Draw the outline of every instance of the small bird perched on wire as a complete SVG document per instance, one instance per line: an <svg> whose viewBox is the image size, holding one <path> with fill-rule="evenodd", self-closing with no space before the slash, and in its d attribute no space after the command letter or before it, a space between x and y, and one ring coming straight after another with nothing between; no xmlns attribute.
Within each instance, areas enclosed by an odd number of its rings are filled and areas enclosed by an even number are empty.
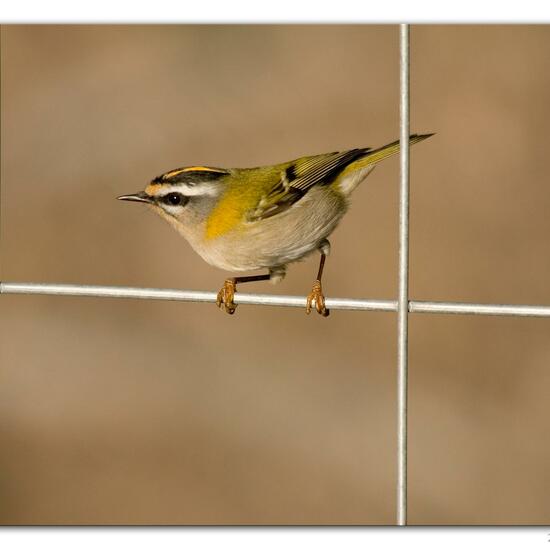
<svg viewBox="0 0 550 550"><path fill-rule="evenodd" d="M326 317L330 313L326 307L321 282L326 257L330 251L330 244L327 239L348 209L351 194L373 169L377 163L399 151L399 141L375 149L363 148L304 157L280 164L253 168L218 168L202 166L192 166L175 169L153 179L143 192L117 197L122 200L146 203L180 232L203 259L212 265L231 272L239 272L266 269L267 274L227 278L217 297L217 305L231 315L237 307L234 301L237 284L268 279L275 284L284 278L287 265L317 251L321 254L318 274L306 302L306 312L310 314L313 304L318 313ZM416 135L410 135L410 145L419 142L434 134Z"/></svg>

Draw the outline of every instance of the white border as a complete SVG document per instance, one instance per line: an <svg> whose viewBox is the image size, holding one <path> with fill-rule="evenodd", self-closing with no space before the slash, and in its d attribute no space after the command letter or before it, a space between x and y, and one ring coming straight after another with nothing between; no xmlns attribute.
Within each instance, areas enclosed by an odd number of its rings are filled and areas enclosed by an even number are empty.
<svg viewBox="0 0 550 550"><path fill-rule="evenodd" d="M469 547L478 548L497 548L501 550L548 548L548 528L406 528L400 527L384 528L380 527L324 528L201 528L175 528L28 528L0 528L0 545L7 550L31 549L50 550L91 550L110 548L140 550L155 548L171 550L217 549L230 550L281 550L298 549L333 550L338 547L347 550L381 549L398 547L416 550L462 550Z"/></svg>
<svg viewBox="0 0 550 550"><path fill-rule="evenodd" d="M454 3L429 0L394 0L386 2L361 0L340 0L333 2L306 0L251 1L239 0L210 0L206 2L162 0L152 2L111 0L82 1L68 0L2 0L0 7L0 21L6 23L40 22L141 23L187 22L198 23L230 22L263 23L275 22L344 23L378 22L385 23L481 22L502 23L540 23L550 21L550 3L543 0L523 0L519 2L482 2L478 0L463 0Z"/></svg>

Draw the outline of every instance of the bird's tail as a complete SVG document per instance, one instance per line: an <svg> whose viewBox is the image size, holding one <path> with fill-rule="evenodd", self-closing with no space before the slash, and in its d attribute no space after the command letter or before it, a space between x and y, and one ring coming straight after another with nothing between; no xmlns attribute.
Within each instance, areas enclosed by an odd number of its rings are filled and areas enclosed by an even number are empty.
<svg viewBox="0 0 550 550"><path fill-rule="evenodd" d="M377 149L368 152L362 159L358 159L358 169L369 165L378 163L382 160L399 152L400 148L400 141L398 140ZM414 144L424 140L434 135L433 133L429 134L422 134L424 135L414 134L410 135L409 142L411 146Z"/></svg>
<svg viewBox="0 0 550 550"><path fill-rule="evenodd" d="M400 148L400 141L398 140L376 149L372 150L365 150L364 154L349 164L342 173L339 179L340 190L347 194L351 193L357 186L374 168L379 162L399 152ZM435 134L414 134L410 135L410 145L420 142Z"/></svg>

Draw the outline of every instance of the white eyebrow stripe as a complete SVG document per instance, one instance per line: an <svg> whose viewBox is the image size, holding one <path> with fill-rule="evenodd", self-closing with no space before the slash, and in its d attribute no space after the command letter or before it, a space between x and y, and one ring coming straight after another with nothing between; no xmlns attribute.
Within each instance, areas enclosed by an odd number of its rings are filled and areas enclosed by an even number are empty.
<svg viewBox="0 0 550 550"><path fill-rule="evenodd" d="M220 192L220 187L215 183L207 182L203 182L192 185L181 183L174 185L160 184L160 188L154 196L157 197L162 197L173 192L177 192L189 197L194 196L214 196Z"/></svg>

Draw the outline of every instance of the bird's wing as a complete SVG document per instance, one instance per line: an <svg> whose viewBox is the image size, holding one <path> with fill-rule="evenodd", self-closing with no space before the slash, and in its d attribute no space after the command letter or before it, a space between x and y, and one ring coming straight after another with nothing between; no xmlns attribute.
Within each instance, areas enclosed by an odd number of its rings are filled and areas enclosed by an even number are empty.
<svg viewBox="0 0 550 550"><path fill-rule="evenodd" d="M368 152L366 148L337 152L300 158L283 166L279 177L267 193L263 195L255 209L248 215L249 221L256 221L274 216L286 210L299 200L313 187L317 185L327 185L333 182L343 169L351 163Z"/></svg>

